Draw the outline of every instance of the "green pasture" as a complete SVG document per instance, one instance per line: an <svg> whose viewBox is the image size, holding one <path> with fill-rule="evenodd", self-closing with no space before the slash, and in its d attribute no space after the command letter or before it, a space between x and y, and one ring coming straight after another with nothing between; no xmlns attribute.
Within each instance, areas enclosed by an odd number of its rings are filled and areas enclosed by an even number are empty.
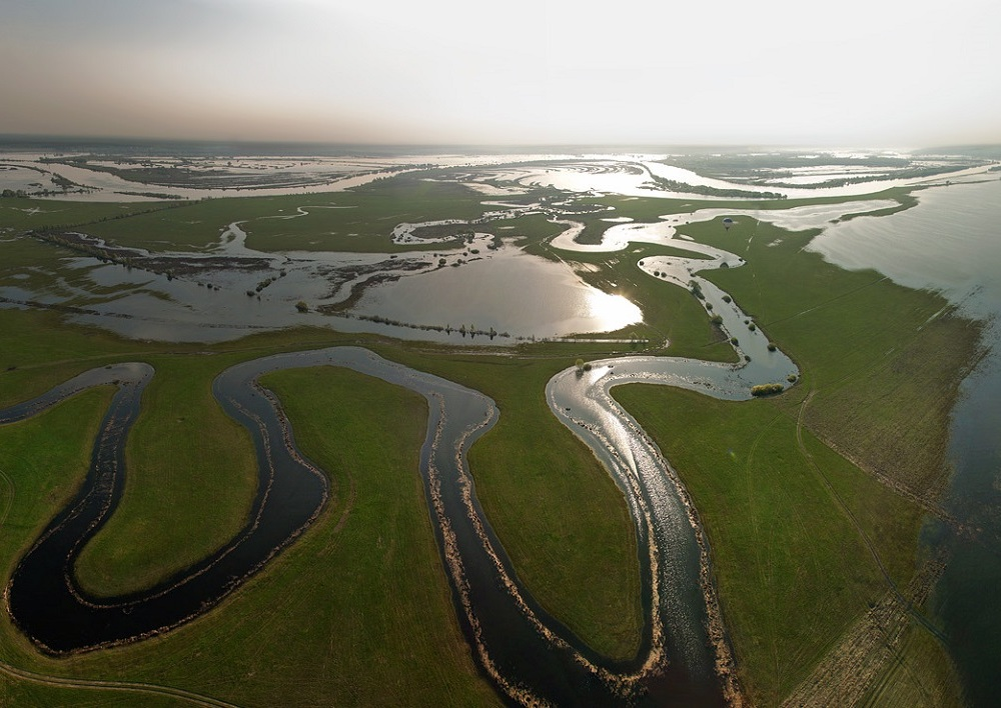
<svg viewBox="0 0 1001 708"><path fill-rule="evenodd" d="M870 471L886 475L917 494L936 496L948 474L943 462L948 433L948 420L959 382L979 356L980 324L955 316L942 297L896 285L874 270L847 271L827 263L819 254L803 250L815 232L790 232L749 219L742 219L728 231L715 230L712 223L686 226L686 234L743 255L748 262L744 267L702 274L730 293L741 306L800 366L805 386L797 387L784 399L796 404L810 392L815 394L804 414L810 429Z"/></svg>
<svg viewBox="0 0 1001 708"><path fill-rule="evenodd" d="M115 242L120 245L159 251L181 248L206 249L217 243L223 230L231 223L239 222L248 235L247 246L264 251L316 250L360 252L395 252L452 248L460 243L458 237L453 243L397 246L391 242L392 231L398 224L451 219L472 220L498 208L484 206L480 197L458 185L423 180L405 175L372 183L349 191L270 197L206 199L127 219L99 222L88 226L86 232Z"/></svg>
<svg viewBox="0 0 1001 708"><path fill-rule="evenodd" d="M885 590L885 581L864 542L808 455L812 455L823 474L835 478L845 504L861 520L862 530L891 567L895 583L910 579L921 513L847 463L805 430L802 449L797 440L796 418L786 415L771 402L753 401L738 404L716 401L695 393L645 385L632 385L615 390L614 395L655 439L689 490L708 534L724 619L734 646L743 682L755 705L775 705L799 683L858 615Z"/></svg>
<svg viewBox="0 0 1001 708"><path fill-rule="evenodd" d="M117 220L142 214L167 210L172 206L160 203L142 202L117 203L60 201L44 199L16 198L0 198L0 238L7 232L31 229L52 228L64 228L101 221Z"/></svg>
<svg viewBox="0 0 1001 708"><path fill-rule="evenodd" d="M241 524L255 485L252 454L244 430L223 416L209 394L212 377L236 361L291 348L308 348L358 340L324 330L306 330L261 336L215 347L132 343L99 331L60 324L53 313L0 309L0 319L22 354L7 350L15 370L0 372L3 405L27 398L76 373L106 361L142 359L158 369L144 397L143 412L129 440L127 491L115 516L86 549L76 569L82 584L100 595L150 586L218 545ZM635 539L620 492L589 452L548 413L542 393L546 379L569 363L562 356L523 361L503 356L458 359L419 347L380 346L375 338L369 344L386 355L475 386L496 397L504 412L497 427L473 448L472 465L480 496L520 575L540 602L593 646L616 657L628 657L636 652L641 624ZM306 388L335 402L363 396L368 383L356 380L350 390ZM146 675L102 669L99 657L130 649L87 655L88 664L100 675L127 678ZM444 580L439 559L433 555L422 570L404 569L399 572L425 580L428 572ZM180 631L196 633L230 611L218 610ZM368 566L351 571L360 587L383 581L369 576ZM411 501L425 520L427 513L422 494ZM415 461L398 466L419 480ZM319 418L321 429L337 429L338 423ZM387 421L400 415L391 407L383 410ZM351 448L349 437L337 440L338 449ZM46 426L50 434L60 434L64 424ZM297 438L306 450L298 422L293 415ZM179 674L172 685L192 686ZM101 416L98 410L90 414L95 425ZM39 516L48 519L59 504ZM87 443L78 452L86 461ZM161 642L136 646L138 651Z"/></svg>
<svg viewBox="0 0 1001 708"><path fill-rule="evenodd" d="M419 356L412 352L380 352L419 370L427 371L483 392L495 400L501 413L495 428L474 445L468 455L480 502L523 581L538 602L592 647L609 656L622 659L636 655L642 623L636 541L623 496L605 470L587 448L552 415L544 398L546 381L573 362L562 358L520 358L475 355Z"/></svg>
<svg viewBox="0 0 1001 708"><path fill-rule="evenodd" d="M933 506L948 471L944 457L949 418L961 378L978 355L979 326L951 314L941 296L899 287L873 271L846 272L803 248L814 233L792 233L745 218L725 232L716 221L684 227L688 234L746 257L747 266L702 274L723 287L801 369L801 382L781 397L736 404L715 401L690 392L638 385L617 389L614 394L656 440L688 486L709 536L721 603L744 685L755 704L776 705L807 677L853 622L890 589L904 590L916 567L922 510L913 497ZM913 667L946 660L930 686L916 687L897 663L884 667L870 693L890 702L904 701L916 691L955 699L957 683L939 644L918 624L908 630L899 662ZM915 496L901 497L894 483Z"/></svg>
<svg viewBox="0 0 1001 708"><path fill-rule="evenodd" d="M243 705L493 704L496 700L491 688L478 674L458 626L430 526L416 462L426 423L425 401L399 389L349 372L331 369L278 373L268 380L282 398L304 451L330 473L336 493L321 517L302 539L215 610L166 636L131 646L54 660L39 656L5 619L0 624L0 656L5 663L40 674L175 687ZM18 557L74 489L89 461L89 447L110 391L89 391L29 421L0 429L0 464L14 491L3 535L5 578ZM122 693L122 689L69 689L4 677L4 704L30 699L49 704L124 701L144 705L149 694ZM182 513L178 519L162 513L159 523L186 527L194 538L208 532ZM117 539L122 545L141 545L166 531L162 526L149 528L143 536ZM187 504L205 504L192 496Z"/></svg>
<svg viewBox="0 0 1001 708"><path fill-rule="evenodd" d="M801 382L780 397L731 404L660 386L629 385L614 394L656 440L689 489L709 537L718 592L744 688L754 704L779 704L836 648L850 626L891 589L903 590L915 573L923 506L934 508L948 471L944 463L948 420L959 382L978 355L979 326L953 314L939 295L898 287L874 271L845 272L805 249L814 232L792 232L742 217L727 231L718 221L682 226L683 233L743 256L746 266L701 274L724 288L801 370ZM498 351L473 351L316 329L292 329L215 345L145 343L70 324L52 310L0 308L0 407L29 398L85 369L117 361L148 361L157 371L127 446L129 473L120 509L83 553L75 572L92 593L112 594L150 586L214 549L242 525L257 481L247 432L224 415L210 394L212 378L231 364L275 352L359 342L394 360L478 389L498 402L501 419L468 455L480 502L525 585L541 604L596 650L619 659L634 656L642 627L636 542L621 493L591 453L550 414L544 395L547 379L576 360L643 351L721 361L737 359L695 296L637 270L637 260L673 250L645 244L606 254L556 252L545 241L563 228L535 215L474 227L519 241L539 256L600 266L580 277L601 290L624 295L643 308L645 323L605 336L634 342L538 342ZM243 705L493 704L498 699L477 672L456 622L416 468L426 415L423 401L403 390L344 370L319 368L268 376L293 422L298 444L329 473L334 494L322 516L299 541L217 608L174 632L136 645L55 660L39 655L4 614L0 623L0 705L174 705L185 700L158 687L190 691ZM0 200L0 286L68 288L75 282L64 249L13 235L30 228L86 225L86 233L150 250L207 249L227 224L243 220L252 249L394 251L389 234L398 222L477 218L490 208L464 187L406 176L345 192L286 197L205 200L172 207ZM110 389L88 391L27 422L0 428L0 566L7 579L20 556L80 482ZM903 705L955 701L955 677L936 639L916 623L907 629L896 664L884 667L866 694L873 702ZM639 220L722 203L603 197L617 210L585 219L592 235L611 225L598 218L625 215ZM139 687L55 686L52 677L144 684ZM909 194L893 190L883 194L907 207ZM35 672L19 677L4 666Z"/></svg>

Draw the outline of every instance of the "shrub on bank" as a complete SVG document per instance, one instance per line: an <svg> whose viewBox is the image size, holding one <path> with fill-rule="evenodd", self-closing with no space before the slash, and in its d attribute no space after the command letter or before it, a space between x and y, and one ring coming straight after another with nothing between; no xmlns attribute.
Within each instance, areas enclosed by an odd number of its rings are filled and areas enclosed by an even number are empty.
<svg viewBox="0 0 1001 708"><path fill-rule="evenodd" d="M752 396L759 397L777 394L783 392L785 388L783 384L779 383L771 383L769 384L764 384L752 386L751 391Z"/></svg>

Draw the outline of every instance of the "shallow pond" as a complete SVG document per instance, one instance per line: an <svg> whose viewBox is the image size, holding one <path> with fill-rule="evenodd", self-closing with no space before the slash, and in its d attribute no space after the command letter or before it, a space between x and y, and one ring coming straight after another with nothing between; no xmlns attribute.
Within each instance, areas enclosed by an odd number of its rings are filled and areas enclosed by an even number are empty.
<svg viewBox="0 0 1001 708"><path fill-rule="evenodd" d="M387 318L420 325L450 325L455 328L472 325L479 330L493 329L525 337L558 337L576 333L614 331L641 321L642 314L639 308L624 297L605 293L585 284L567 265L528 255L513 246L483 253L458 267L443 267L428 273L377 286L366 291L353 311L365 315L381 315Z"/></svg>
<svg viewBox="0 0 1001 708"><path fill-rule="evenodd" d="M341 331L378 333L404 339L509 344L525 339L614 331L642 321L641 309L624 297L607 294L584 283L568 265L527 254L511 244L490 250L491 237L480 234L466 247L433 253L422 251L389 255L378 253L304 252L268 253L248 248L240 224L230 224L222 233L219 244L209 252L155 254L162 264L190 264L224 255L228 260L223 268L210 267L174 277L116 264L105 264L91 257L66 259L65 264L82 272L71 288L59 279L52 291L32 292L20 286L0 286L0 296L15 302L32 301L78 307L71 320L104 328L133 339L211 342L231 340L257 331L303 325L331 327ZM322 314L317 308L346 301L355 286L362 287L360 301L336 314ZM470 331L489 332L493 328L498 337L471 335ZM298 301L308 303L309 312L297 312ZM426 328L450 326L451 332Z"/></svg>

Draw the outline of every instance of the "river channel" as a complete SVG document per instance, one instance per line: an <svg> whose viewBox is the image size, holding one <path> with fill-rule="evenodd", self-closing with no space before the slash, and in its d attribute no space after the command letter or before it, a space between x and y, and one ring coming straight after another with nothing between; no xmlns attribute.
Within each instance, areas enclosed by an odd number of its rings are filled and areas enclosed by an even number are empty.
<svg viewBox="0 0 1001 708"><path fill-rule="evenodd" d="M704 301L720 315L726 332L740 332L740 366L671 357L623 357L594 362L588 370L568 368L551 379L545 392L553 413L595 452L625 495L639 540L645 628L637 658L615 663L593 652L541 608L521 584L479 505L465 458L470 445L493 425L499 414L493 401L474 390L388 361L362 348L346 347L270 356L234 366L217 377L212 390L225 411L252 433L259 466L259 490L245 527L216 553L148 591L112 598L91 597L74 581L72 568L78 553L115 511L126 474L123 449L145 385L155 373L146 363L123 364L88 371L34 400L0 411L0 425L27 418L89 386L112 383L118 386L95 443L90 472L79 494L60 512L18 564L6 592L15 623L47 653L65 654L135 641L169 630L214 606L301 534L321 512L329 492L325 475L296 449L292 430L276 399L256 381L264 373L290 368L326 365L346 367L416 391L427 399L430 417L419 464L440 553L450 581L458 617L481 668L509 701L568 705L679 700L691 705L717 705L738 688L710 577L708 548L690 499L673 470L640 426L612 400L609 391L618 384L641 382L680 387L729 400L750 399L752 385L796 380L796 365L771 346L761 329L747 329L747 316L722 291L697 275L698 270L741 266L741 258L721 250L690 244L703 258L658 257L644 259L638 266L650 275L688 286L698 282Z"/></svg>

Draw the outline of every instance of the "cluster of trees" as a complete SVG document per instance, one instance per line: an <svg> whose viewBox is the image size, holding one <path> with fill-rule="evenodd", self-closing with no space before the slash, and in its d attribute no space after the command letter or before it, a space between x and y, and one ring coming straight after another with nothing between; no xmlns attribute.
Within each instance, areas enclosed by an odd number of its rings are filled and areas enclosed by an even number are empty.
<svg viewBox="0 0 1001 708"><path fill-rule="evenodd" d="M456 328L449 324L444 326L440 325L416 324L401 321L378 315L354 315L358 319L383 324L425 331L443 332L450 334L454 331L460 333L463 337L467 336L474 337L478 335L488 336L491 340L496 337L503 337L507 338L511 336L509 332L498 332L493 326L486 330L479 329L472 325L461 325Z"/></svg>
<svg viewBox="0 0 1001 708"><path fill-rule="evenodd" d="M818 183L812 183L806 186L811 189L833 188L862 183L903 179L910 179L933 176L956 171L958 167L953 164L937 166L916 166L879 175L870 175L834 178ZM772 182L774 186L793 188L803 187L803 185L788 183L780 183Z"/></svg>
<svg viewBox="0 0 1001 708"><path fill-rule="evenodd" d="M758 397L772 395L780 393L785 390L785 386L781 383L772 383L768 384L755 385L751 389L752 396Z"/></svg>
<svg viewBox="0 0 1001 708"><path fill-rule="evenodd" d="M273 283L277 281L278 279L287 275L287 271L282 269L277 276L272 276L259 282L254 290L247 290L246 293L250 298L256 295Z"/></svg>

